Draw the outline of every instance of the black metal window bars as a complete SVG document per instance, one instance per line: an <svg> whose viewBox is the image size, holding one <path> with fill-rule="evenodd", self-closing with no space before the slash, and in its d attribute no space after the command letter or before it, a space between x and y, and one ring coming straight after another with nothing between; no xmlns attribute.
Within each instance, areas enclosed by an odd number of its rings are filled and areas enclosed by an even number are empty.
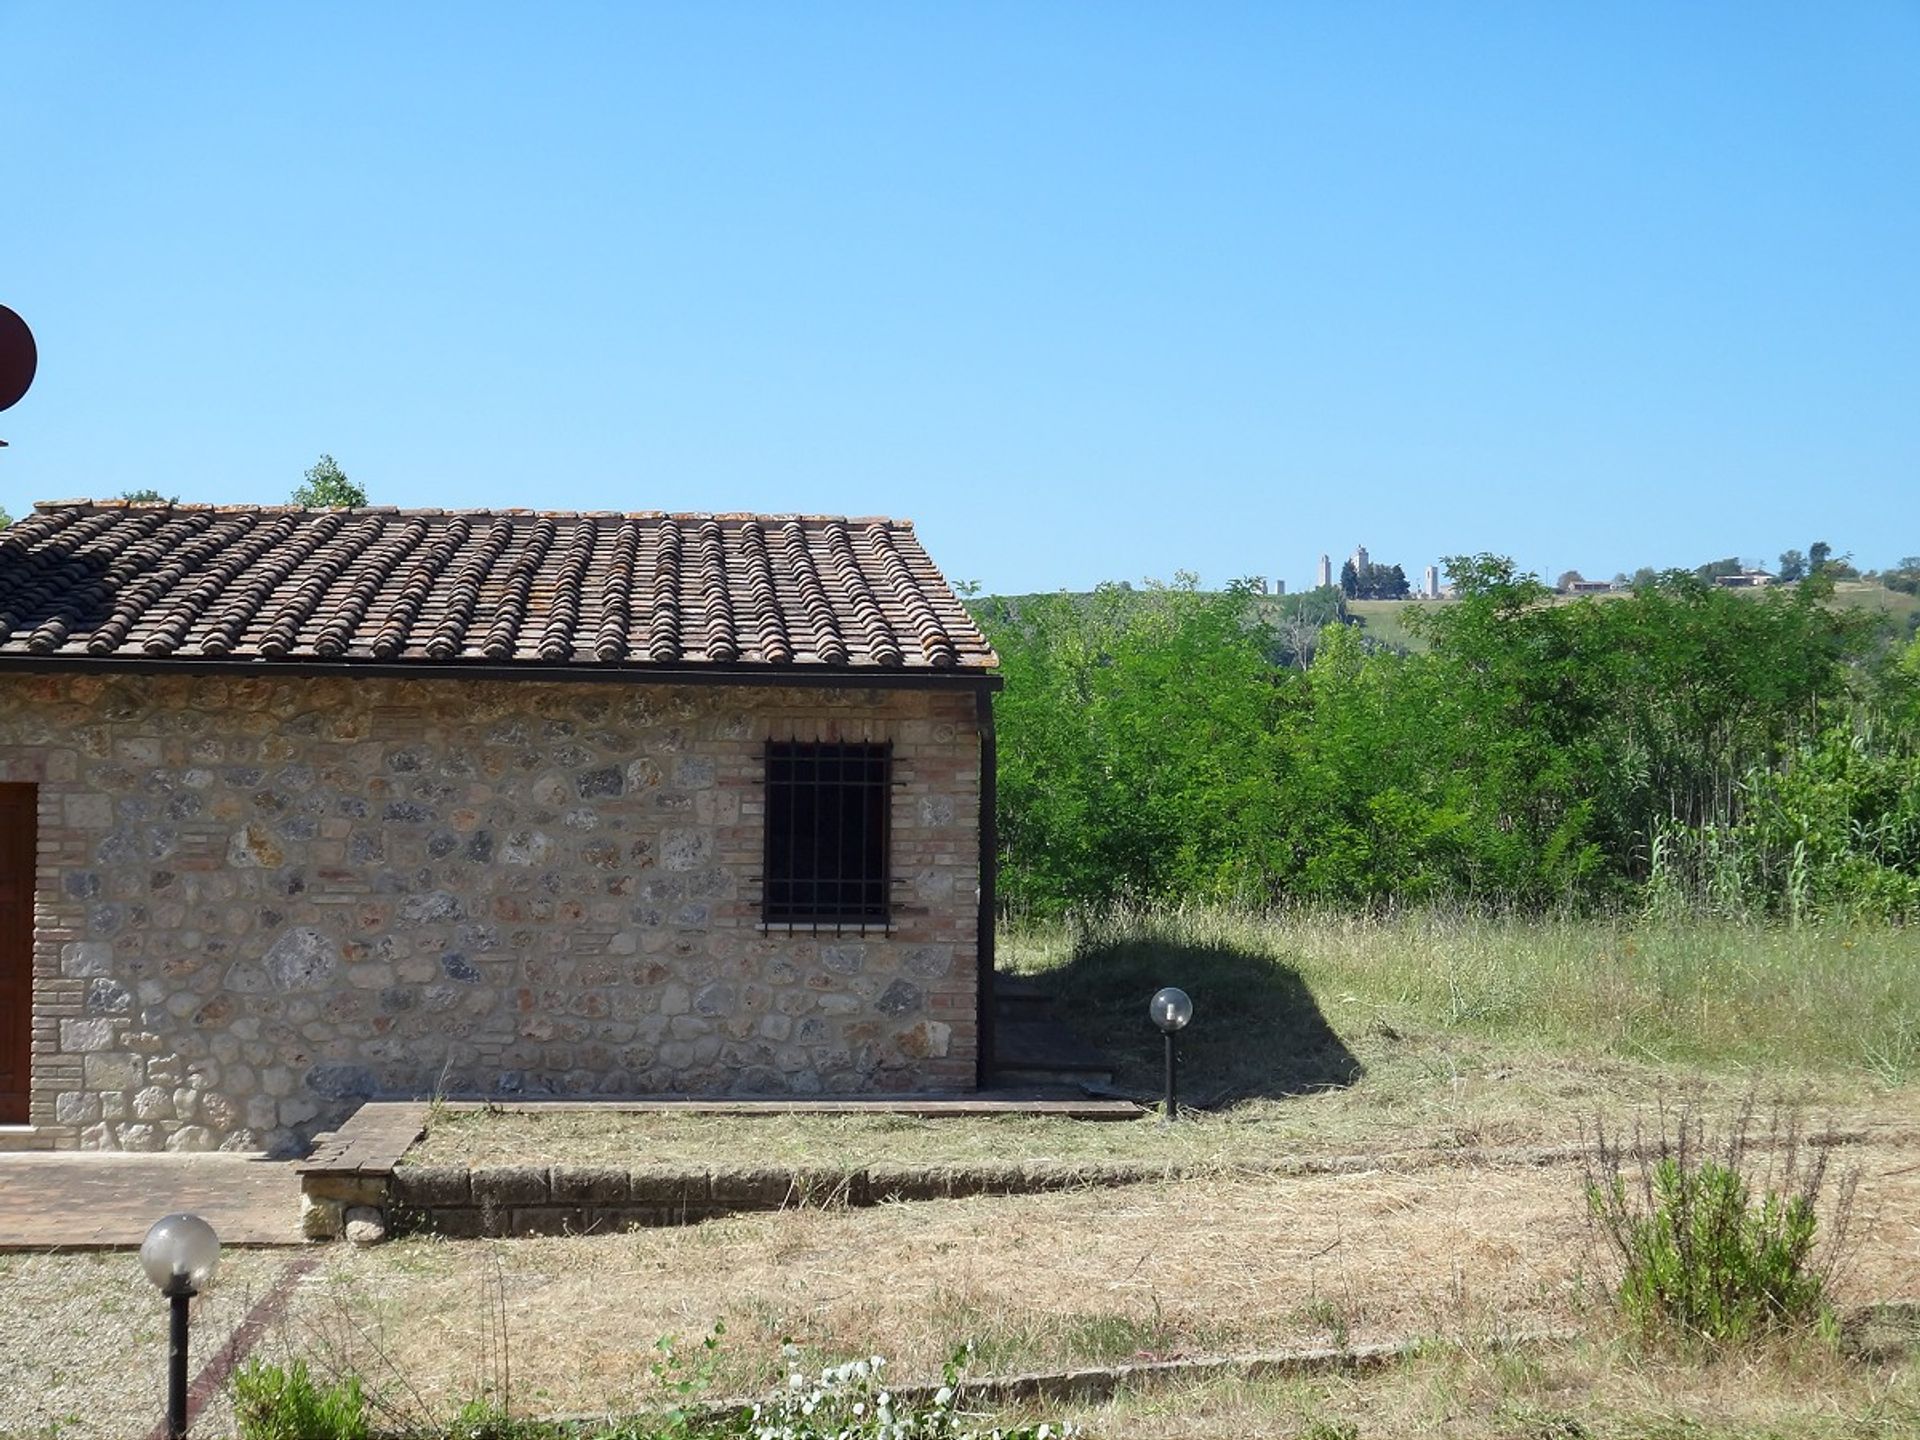
<svg viewBox="0 0 1920 1440"><path fill-rule="evenodd" d="M769 924L815 925L824 928L887 928L890 911L890 832L892 744L768 741L766 748L766 807L763 918Z"/></svg>

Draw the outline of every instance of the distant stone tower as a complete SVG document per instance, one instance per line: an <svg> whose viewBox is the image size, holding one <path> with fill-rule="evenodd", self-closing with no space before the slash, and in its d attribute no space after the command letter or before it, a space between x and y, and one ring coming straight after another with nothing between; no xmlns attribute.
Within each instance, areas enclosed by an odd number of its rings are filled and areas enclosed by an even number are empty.
<svg viewBox="0 0 1920 1440"><path fill-rule="evenodd" d="M1333 583L1333 573L1329 555L1323 553L1319 559L1316 583L1317 587L1322 588L1330 587Z"/></svg>
<svg viewBox="0 0 1920 1440"><path fill-rule="evenodd" d="M1439 575L1438 566L1429 565L1425 568L1424 575L1423 593L1427 599L1439 599Z"/></svg>
<svg viewBox="0 0 1920 1440"><path fill-rule="evenodd" d="M1282 578L1275 578L1273 593L1278 596L1283 596L1287 593L1286 588L1287 582Z"/></svg>
<svg viewBox="0 0 1920 1440"><path fill-rule="evenodd" d="M1356 545L1352 557L1353 564L1357 573L1364 574L1369 564L1369 556L1365 545Z"/></svg>

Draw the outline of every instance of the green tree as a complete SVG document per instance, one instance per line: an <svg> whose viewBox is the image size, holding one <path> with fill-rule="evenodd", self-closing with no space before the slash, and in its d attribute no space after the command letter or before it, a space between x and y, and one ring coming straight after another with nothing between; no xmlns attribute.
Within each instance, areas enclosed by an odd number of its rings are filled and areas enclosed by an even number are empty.
<svg viewBox="0 0 1920 1440"><path fill-rule="evenodd" d="M1275 641L1270 653L1271 662L1280 667L1306 669L1312 659L1322 632L1328 625L1346 625L1350 619L1346 598L1339 588L1331 585L1279 598L1269 613Z"/></svg>
<svg viewBox="0 0 1920 1440"><path fill-rule="evenodd" d="M1908 556L1902 558L1897 565L1883 574L1880 580L1887 588L1910 594L1920 593L1920 556Z"/></svg>
<svg viewBox="0 0 1920 1440"><path fill-rule="evenodd" d="M149 504L178 504L179 496L165 496L155 489L142 488L122 492L121 499L130 503Z"/></svg>
<svg viewBox="0 0 1920 1440"><path fill-rule="evenodd" d="M1357 598L1360 591L1360 578L1354 561L1350 558L1343 562L1339 579L1339 588L1348 599Z"/></svg>
<svg viewBox="0 0 1920 1440"><path fill-rule="evenodd" d="M1833 549L1827 541L1815 541L1810 547L1808 559L1808 574L1817 575L1824 572Z"/></svg>
<svg viewBox="0 0 1920 1440"><path fill-rule="evenodd" d="M11 524L11 518L4 507L0 507L0 530L3 530Z"/></svg>
<svg viewBox="0 0 1920 1440"><path fill-rule="evenodd" d="M365 490L350 480L331 455L323 454L316 463L305 472L304 483L293 492L292 503L309 508L330 508L363 507L369 503Z"/></svg>
<svg viewBox="0 0 1920 1440"><path fill-rule="evenodd" d="M1801 580L1808 572L1808 561L1806 555L1797 549L1788 549L1779 555L1779 569L1777 577L1780 583L1792 583Z"/></svg>
<svg viewBox="0 0 1920 1440"><path fill-rule="evenodd" d="M1132 592L1104 585L1090 596L1056 595L976 606L1001 659L1007 686L995 705L1001 734L999 784L1003 890L1010 907L1047 911L1074 903L1125 896L1147 899L1236 895L1257 889L1278 866L1272 853L1276 678L1244 590L1203 594L1188 575L1173 585Z"/></svg>
<svg viewBox="0 0 1920 1440"><path fill-rule="evenodd" d="M1281 601L1200 592L1190 575L1174 585L973 603L1002 657L1008 687L999 700L1003 893L1013 907L1049 911L1108 898L1305 898L1366 905L1430 899L1501 906L1681 903L1797 917L1810 907L1920 916L1920 639L1893 642L1883 618L1825 602L1831 575L1812 575L1795 588L1736 593L1683 570L1648 578L1629 595L1565 602L1503 557L1477 554L1445 562L1457 603L1415 608L1407 621L1427 646L1416 654L1388 651L1345 622L1345 594L1334 587Z"/></svg>

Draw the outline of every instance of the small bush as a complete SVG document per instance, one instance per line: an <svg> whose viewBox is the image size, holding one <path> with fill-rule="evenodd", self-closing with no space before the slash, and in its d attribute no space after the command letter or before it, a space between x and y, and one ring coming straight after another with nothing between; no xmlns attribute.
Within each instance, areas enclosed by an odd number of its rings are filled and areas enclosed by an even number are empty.
<svg viewBox="0 0 1920 1440"><path fill-rule="evenodd" d="M304 1360L295 1359L285 1368L255 1359L237 1373L233 1381L233 1402L236 1420L244 1440L367 1440L370 1430L361 1380L351 1375L326 1384L315 1383Z"/></svg>
<svg viewBox="0 0 1920 1440"><path fill-rule="evenodd" d="M1811 1146L1802 1138L1797 1115L1777 1109L1765 1132L1756 1136L1753 1104L1747 1102L1718 1142L1710 1142L1705 1120L1687 1109L1670 1129L1663 1112L1658 1137L1646 1140L1636 1122L1631 1141L1610 1135L1598 1121L1585 1182L1589 1213L1619 1268L1616 1297L1623 1314L1645 1335L1723 1347L1790 1330L1832 1330L1828 1293L1844 1254L1858 1176L1853 1170L1840 1177L1829 1202L1830 1220L1823 1244L1820 1217L1832 1139Z"/></svg>

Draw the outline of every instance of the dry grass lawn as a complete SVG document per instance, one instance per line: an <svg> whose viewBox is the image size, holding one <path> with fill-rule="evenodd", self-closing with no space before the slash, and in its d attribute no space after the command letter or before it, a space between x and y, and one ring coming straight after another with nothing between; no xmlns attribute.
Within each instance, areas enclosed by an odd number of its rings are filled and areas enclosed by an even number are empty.
<svg viewBox="0 0 1920 1440"><path fill-rule="evenodd" d="M1617 1340L1560 1342L1515 1353L1446 1345L1380 1373L1255 1383L1225 1380L1125 1394L1109 1404L1048 1408L1046 1418L1064 1418L1095 1434L1140 1440L1217 1440L1221 1437L1310 1437L1314 1440L1422 1440L1439 1435L1461 1440L1846 1440L1904 1440L1920 1431L1920 1370L1848 1363L1817 1347L1770 1350L1709 1365L1663 1362ZM1008 1419L1042 1413L1025 1407L1005 1412Z"/></svg>
<svg viewBox="0 0 1920 1440"><path fill-rule="evenodd" d="M1193 1178L1114 1189L741 1215L692 1227L568 1238L487 1242L420 1239L326 1253L261 1349L362 1375L392 1422L446 1419L466 1399L506 1397L517 1415L629 1412L665 1399L653 1371L662 1335L690 1345L724 1324L715 1390L747 1394L781 1378L780 1343L791 1336L815 1364L880 1352L901 1380L932 1379L956 1343L972 1340L983 1373L1334 1344L1430 1340L1420 1357L1369 1375L1145 1389L1071 1415L1102 1435L1384 1437L1894 1437L1920 1433L1915 1362L1851 1362L1813 1343L1692 1366L1638 1352L1614 1332L1603 1264L1586 1229L1580 1164L1538 1153L1579 1141L1598 1116L1612 1127L1689 1100L1711 1117L1780 1099L1851 1137L1834 1159L1862 1170L1854 1261L1839 1283L1838 1303L1920 1302L1920 930L1810 930L1400 917L1276 917L1204 913L1117 915L1081 928L1009 937L1008 961L1047 974L1091 1037L1120 1051L1122 1078L1150 1086L1157 1056L1141 1010L1155 985L1177 979L1195 995L1188 1096L1219 1107L1196 1123L621 1116L438 1114L417 1159L441 1163L623 1163L707 1167L1031 1160L1178 1160ZM141 1435L158 1412L161 1311L128 1256L0 1258L0 1435L84 1437ZM202 1345L215 1346L289 1258L238 1255L203 1305ZM1262 1174L1266 1161L1365 1156L1336 1173ZM1506 1354L1486 1341L1538 1330L1582 1336ZM218 1410L195 1435L226 1433Z"/></svg>
<svg viewBox="0 0 1920 1440"><path fill-rule="evenodd" d="M1579 1144L1600 1114L1611 1122L1637 1108L1648 1112L1690 1101L1712 1116L1732 1113L1749 1094L1802 1107L1811 1123L1883 1135L1920 1134L1920 1086L1889 1087L1859 1076L1795 1074L1769 1083L1744 1072L1653 1065L1602 1055L1569 1054L1454 1035L1387 1039L1374 1034L1353 1042L1367 1073L1357 1084L1285 1099L1248 1099L1218 1113L1197 1113L1173 1128L1152 1121L1077 1121L1015 1117L922 1119L885 1116L772 1116L747 1119L678 1113L628 1114L563 1110L434 1112L426 1139L407 1156L408 1163L473 1166L547 1163L714 1167L754 1165L855 1168L871 1164L956 1164L1028 1160L1173 1162L1195 1170L1242 1168L1297 1157L1369 1155L1388 1163L1443 1161L1466 1150Z"/></svg>
<svg viewBox="0 0 1920 1440"><path fill-rule="evenodd" d="M695 1227L604 1236L490 1243L414 1240L362 1252L342 1250L303 1287L284 1341L360 1370L408 1407L443 1411L503 1374L496 1328L482 1318L503 1308L514 1404L535 1413L625 1411L657 1400L648 1369L659 1336L698 1337L725 1323L720 1388L750 1392L778 1378L778 1345L790 1336L819 1359L878 1352L894 1357L901 1378L929 1378L955 1343L972 1338L984 1370L1001 1372L1138 1358L1434 1336L1470 1340L1520 1331L1604 1324L1575 1168L1452 1168L1283 1179L1224 1176L1120 1190L746 1215ZM1920 1299L1920 1148L1879 1144L1845 1150L1865 1171L1860 1249L1842 1300Z"/></svg>

